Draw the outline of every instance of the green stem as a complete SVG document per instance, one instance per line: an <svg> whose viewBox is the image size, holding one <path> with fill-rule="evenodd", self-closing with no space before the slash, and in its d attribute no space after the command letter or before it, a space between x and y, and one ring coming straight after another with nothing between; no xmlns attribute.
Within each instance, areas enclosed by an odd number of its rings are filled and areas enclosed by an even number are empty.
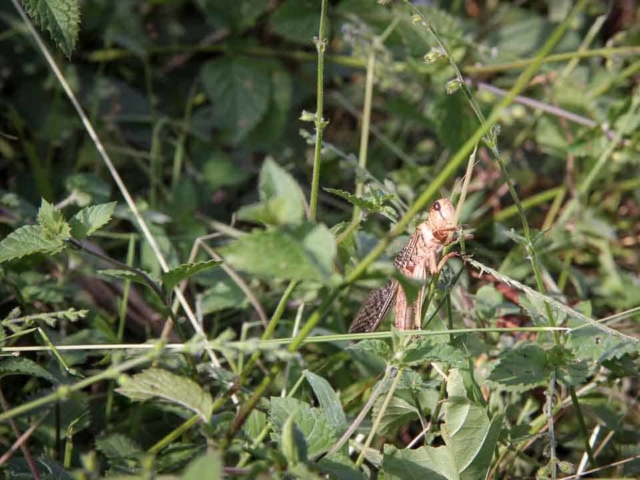
<svg viewBox="0 0 640 480"><path fill-rule="evenodd" d="M366 170L368 152L369 138L369 133L371 120L372 98L376 59L374 49L372 45L369 52L367 64L364 103L361 125L361 135L358 162L358 166L361 171ZM357 177L355 193L357 197L361 197L363 193L364 183L363 179ZM352 223L356 223L360 215L360 208L354 204L352 219Z"/></svg>
<svg viewBox="0 0 640 480"><path fill-rule="evenodd" d="M155 454L159 452L190 429L192 426L196 425L201 418L199 414L195 414L184 422L179 426L151 447L149 449L147 453L151 454Z"/></svg>
<svg viewBox="0 0 640 480"><path fill-rule="evenodd" d="M374 421L370 432L354 465L359 468L363 463L367 451L374 437L391 400L402 376L402 369L395 372L395 377L391 386L384 400L378 415Z"/></svg>
<svg viewBox="0 0 640 480"><path fill-rule="evenodd" d="M326 126L326 122L323 118L324 72L324 55L327 43L324 34L326 20L327 0L322 0L320 22L318 37L314 41L316 46L318 63L317 64L317 105L315 119L316 133L314 157L311 191L309 219L315 220L316 218L319 184L321 163L322 141L323 131Z"/></svg>

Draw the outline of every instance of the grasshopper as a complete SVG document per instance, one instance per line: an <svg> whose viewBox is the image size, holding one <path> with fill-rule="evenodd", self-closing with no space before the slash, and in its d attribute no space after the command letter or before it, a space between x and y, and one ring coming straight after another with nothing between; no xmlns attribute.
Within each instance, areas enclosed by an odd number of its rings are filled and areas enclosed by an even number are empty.
<svg viewBox="0 0 640 480"><path fill-rule="evenodd" d="M441 271L448 259L459 254L454 251L439 259L442 249L457 239L456 233L461 227L455 221L456 214L452 203L445 197L434 202L430 208L427 220L420 224L394 260L395 267L404 275L415 280L424 281L428 275L433 275ZM421 289L417 299L409 306L402 287L395 277L383 287L372 291L364 302L350 326L349 333L362 333L375 331L391 307L395 304L395 327L400 330L421 329L421 309L424 296L424 288Z"/></svg>

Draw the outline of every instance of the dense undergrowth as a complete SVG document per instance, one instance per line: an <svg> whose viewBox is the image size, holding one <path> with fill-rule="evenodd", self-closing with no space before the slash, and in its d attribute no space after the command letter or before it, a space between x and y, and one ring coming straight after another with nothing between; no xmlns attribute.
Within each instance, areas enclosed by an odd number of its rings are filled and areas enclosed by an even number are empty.
<svg viewBox="0 0 640 480"><path fill-rule="evenodd" d="M640 299L639 13L623 2L455 2L344 0L152 0L136 1L14 0L0 4L0 82L3 123L0 134L0 468L7 478L335 478L515 479L530 478L637 478L640 473L638 350ZM365 295L395 275L393 260L434 199L450 197L470 238L452 248L464 252L424 286L400 278L408 297L426 288L422 331L398 332L386 321L377 333L346 334Z"/></svg>

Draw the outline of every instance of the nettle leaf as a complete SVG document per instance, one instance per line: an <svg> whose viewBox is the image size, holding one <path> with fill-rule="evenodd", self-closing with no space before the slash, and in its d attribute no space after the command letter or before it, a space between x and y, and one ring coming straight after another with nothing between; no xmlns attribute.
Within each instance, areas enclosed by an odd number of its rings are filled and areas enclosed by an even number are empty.
<svg viewBox="0 0 640 480"><path fill-rule="evenodd" d="M58 45L61 50L69 57L74 50L78 37L80 18L80 10L77 0L21 0L25 10L34 20L40 28L48 30L52 38Z"/></svg>
<svg viewBox="0 0 640 480"><path fill-rule="evenodd" d="M349 349L372 354L388 362L393 357L393 353L388 343L384 341L375 339L367 339L350 346L349 345Z"/></svg>
<svg viewBox="0 0 640 480"><path fill-rule="evenodd" d="M216 479L223 478L223 467L224 465L222 457L218 451L210 451L205 454L198 457L188 465L181 477L182 480L198 480L207 478Z"/></svg>
<svg viewBox="0 0 640 480"><path fill-rule="evenodd" d="M284 455L288 462L289 466L294 466L300 462L306 462L308 459L307 445L303 434L295 422L295 417L297 412L293 411L287 419L282 427L281 442L281 448Z"/></svg>
<svg viewBox="0 0 640 480"><path fill-rule="evenodd" d="M27 225L19 228L10 234L0 242L0 263L38 253L48 254L52 255L58 253L67 246L62 238L47 238L40 226Z"/></svg>
<svg viewBox="0 0 640 480"><path fill-rule="evenodd" d="M120 381L121 386L116 390L134 401L144 401L152 399L158 399L187 409L199 415L205 422L209 420L212 412L212 398L210 394L202 389L197 383L190 379L159 368L150 368L131 377L126 377L125 381Z"/></svg>
<svg viewBox="0 0 640 480"><path fill-rule="evenodd" d="M313 40L314 36L318 36L320 15L320 4L314 0L286 0L270 18L270 23L272 30L287 39L296 42L304 44L310 44ZM330 31L326 25L327 31Z"/></svg>
<svg viewBox="0 0 640 480"><path fill-rule="evenodd" d="M623 339L613 336L605 335L601 330L589 325L581 324L581 326L575 328L569 332L566 346L571 349L576 358L601 364L605 361L619 358L628 353L640 352L640 346L637 342L627 339ZM577 324L580 322L572 322L571 325Z"/></svg>
<svg viewBox="0 0 640 480"><path fill-rule="evenodd" d="M428 338L420 338L406 347L402 361L409 366L419 365L431 362L437 362L452 366L463 366L466 362L466 357L462 351L449 344L435 341Z"/></svg>
<svg viewBox="0 0 640 480"><path fill-rule="evenodd" d="M203 66L201 75L204 88L214 107L214 115L218 124L232 133L232 141L237 144L257 125L266 113L271 91L271 80L267 71L257 61L248 59L224 57L209 62Z"/></svg>
<svg viewBox="0 0 640 480"><path fill-rule="evenodd" d="M210 269L221 264L222 262L214 260L205 261L185 264L184 264L170 270L162 275L162 283L167 290L171 290L179 283L186 278Z"/></svg>
<svg viewBox="0 0 640 480"><path fill-rule="evenodd" d="M537 386L543 385L547 380L548 375L547 366L547 359L545 351L539 345L530 343L521 345L519 347L501 352L495 365L488 378L489 381L497 383L510 391L525 391Z"/></svg>
<svg viewBox="0 0 640 480"><path fill-rule="evenodd" d="M455 368L449 371L449 381L447 386L448 398L444 405L444 422L441 431L446 446L398 450L393 446L385 445L384 451L383 468L386 478L398 479L409 478L420 478L444 480L472 480L484 478L489 468L502 425L502 416L497 416L490 420L485 409L473 403L468 398L458 395L465 391L462 377Z"/></svg>
<svg viewBox="0 0 640 480"><path fill-rule="evenodd" d="M110 221L116 206L116 202L107 203L85 207L73 216L70 221L71 233L76 239L83 239L91 235Z"/></svg>
<svg viewBox="0 0 640 480"><path fill-rule="evenodd" d="M394 195L388 194L381 194L377 191L371 191L371 194L365 197L360 197L343 190L328 188L324 188L324 190L346 200L355 206L368 213L378 213L393 221L395 221L397 217L395 210L384 203L394 198Z"/></svg>
<svg viewBox="0 0 640 480"><path fill-rule="evenodd" d="M303 192L294 178L271 158L267 158L263 164L260 174L259 187L260 203L242 208L238 213L238 218L242 220L257 221L269 225L298 224L305 218L305 202Z"/></svg>
<svg viewBox="0 0 640 480"><path fill-rule="evenodd" d="M220 253L233 267L267 279L279 278L281 279L319 281L328 284L331 280L332 265L336 252L336 246L335 239L326 226L308 223L293 227L282 227L278 229L254 232L244 236L232 243L220 249Z"/></svg>
<svg viewBox="0 0 640 480"><path fill-rule="evenodd" d="M25 357L9 357L0 361L0 378L12 375L25 375L39 377L53 383L59 383L57 379L49 372L35 362Z"/></svg>
<svg viewBox="0 0 640 480"><path fill-rule="evenodd" d="M296 412L293 418L303 435L308 449L307 454L310 459L326 451L334 445L338 436L327 416L323 411L317 408L312 408L309 404L293 398L272 397L270 401L270 421L281 432L285 422L289 419L291 412Z"/></svg>
<svg viewBox="0 0 640 480"><path fill-rule="evenodd" d="M324 411L330 423L337 432L341 432L345 430L347 426L347 420L341 405L340 399L327 380L307 370L303 370L303 374L313 389L316 396L321 407Z"/></svg>
<svg viewBox="0 0 640 480"><path fill-rule="evenodd" d="M45 199L43 199L37 216L37 220L42 232L46 238L52 239L59 238L66 241L70 236L70 227L61 211L52 204L48 203Z"/></svg>
<svg viewBox="0 0 640 480"><path fill-rule="evenodd" d="M123 434L115 433L96 439L95 444L95 448L103 453L109 460L114 461L130 458L139 455L142 451L141 447L134 441Z"/></svg>

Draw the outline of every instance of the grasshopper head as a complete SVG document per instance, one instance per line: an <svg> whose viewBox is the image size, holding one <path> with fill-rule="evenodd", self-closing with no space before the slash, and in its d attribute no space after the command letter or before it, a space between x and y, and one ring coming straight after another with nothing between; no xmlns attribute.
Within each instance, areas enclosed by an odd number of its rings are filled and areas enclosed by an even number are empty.
<svg viewBox="0 0 640 480"><path fill-rule="evenodd" d="M435 201L430 208L428 222L433 231L434 238L441 244L448 244L456 235L452 235L458 228L456 221L456 214L455 209L450 201L446 198L442 198Z"/></svg>

